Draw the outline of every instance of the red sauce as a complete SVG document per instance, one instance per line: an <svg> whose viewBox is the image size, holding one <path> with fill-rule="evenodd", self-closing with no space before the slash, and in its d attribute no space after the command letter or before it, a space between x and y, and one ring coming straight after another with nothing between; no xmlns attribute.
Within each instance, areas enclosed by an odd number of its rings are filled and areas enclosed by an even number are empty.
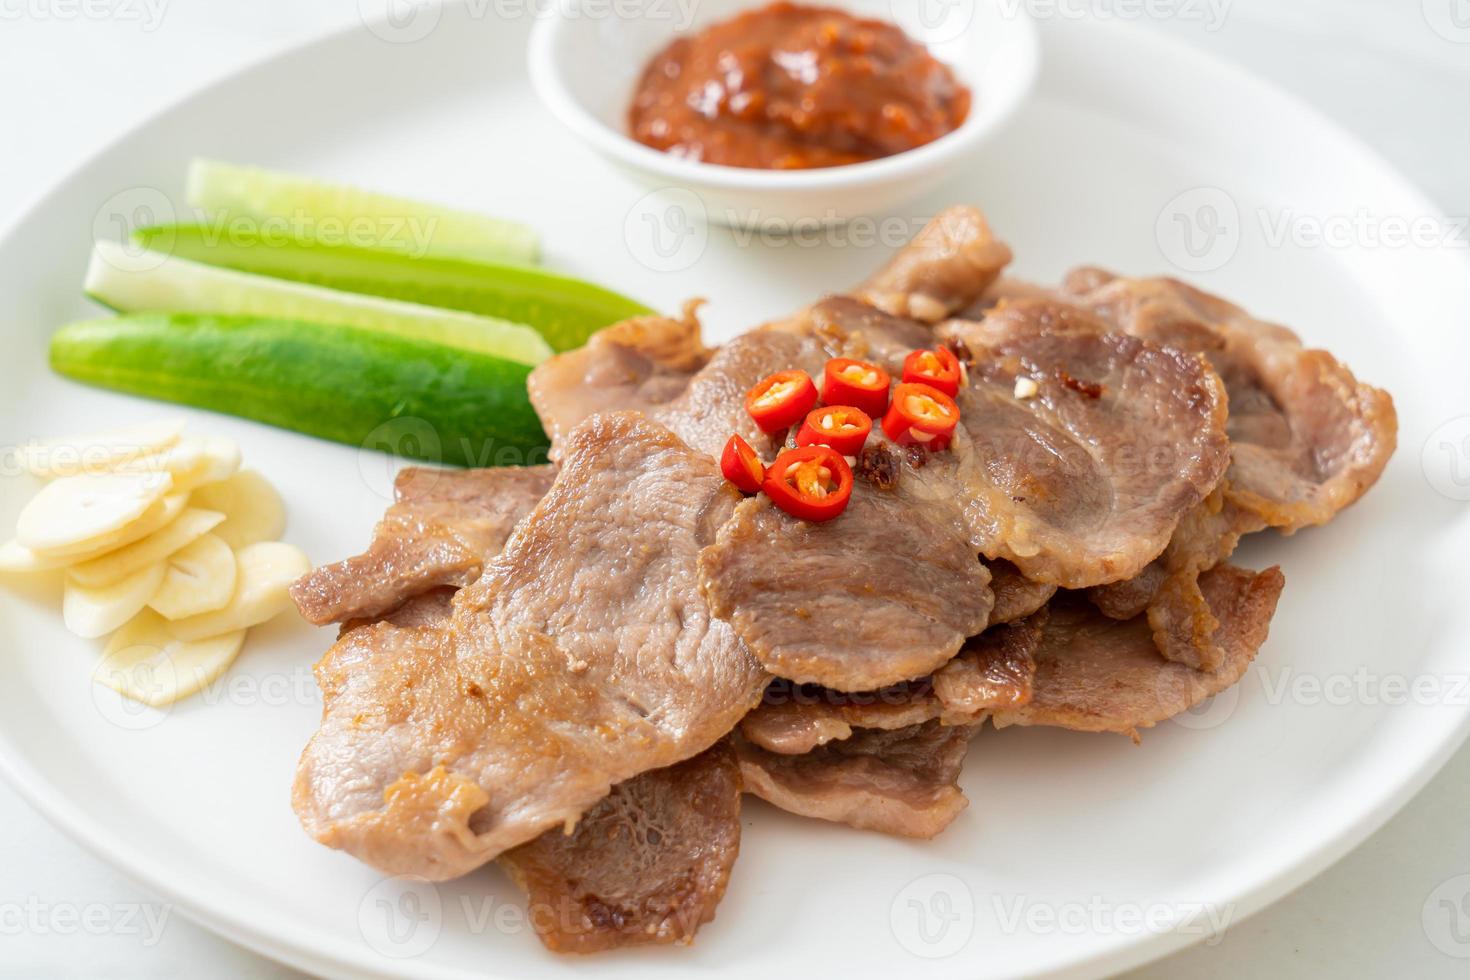
<svg viewBox="0 0 1470 980"><path fill-rule="evenodd" d="M637 87L629 116L632 137L650 147L689 159L747 168L794 169L837 166L889 156L929 143L960 126L970 109L970 94L949 69L892 23L854 17L840 10L777 2L713 26L692 37L676 39L650 61Z"/></svg>

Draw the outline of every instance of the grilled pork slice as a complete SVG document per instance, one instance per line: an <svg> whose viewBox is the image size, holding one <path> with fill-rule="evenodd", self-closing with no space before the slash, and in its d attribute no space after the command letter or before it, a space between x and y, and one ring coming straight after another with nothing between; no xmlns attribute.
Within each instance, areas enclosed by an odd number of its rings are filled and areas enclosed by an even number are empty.
<svg viewBox="0 0 1470 980"><path fill-rule="evenodd" d="M687 304L682 318L642 317L616 324L596 334L584 347L553 357L532 371L528 384L530 398L552 442L552 459L560 458L562 441L575 426L593 413L620 410L653 411L681 396L692 377L716 354L703 346L695 313L698 301ZM887 310L911 326L903 354L928 343L929 331L921 324L935 322L967 306L984 292L1011 258L1010 250L995 238L979 209L958 205L940 213L878 273L854 292L866 302L848 301L848 312ZM746 348L738 340L724 356L722 365L705 380L705 386L662 420L690 444L716 455L731 433L739 432L756 446L762 434L729 408L742 406L745 393L755 382L775 371L804 366L814 367L819 377L822 360L804 364L817 350L809 345L785 348L759 344ZM853 333L856 324L839 324L844 334Z"/></svg>
<svg viewBox="0 0 1470 980"><path fill-rule="evenodd" d="M743 719L736 745L747 790L790 812L906 836L929 837L944 829L967 804L956 783L970 733L989 716L996 725L1047 725L1083 731L1120 732L1138 740L1138 731L1182 712L1238 682L1264 641L1284 580L1275 567L1259 574L1224 564L1200 575L1200 586L1220 624L1212 640L1227 651L1227 661L1214 672L1202 672L1164 659L1154 645L1147 619L1141 616L1126 622L1109 619L1078 593L1059 594L1045 610L1021 622L988 630L932 679L857 696L774 685L765 703Z"/></svg>
<svg viewBox="0 0 1470 980"><path fill-rule="evenodd" d="M1214 671L1200 671L1163 659L1154 645L1149 621L1142 613L1125 622L1105 617L1079 593L1060 593L1046 609L1011 624L993 627L967 641L962 653L928 678L859 694L773 682L759 707L741 720L741 734L753 745L775 754L798 755L846 738L861 729L895 729L934 720L950 725L972 725L992 716L998 725L1039 724L1095 731L1135 733L1186 710L1238 681L1264 641L1284 579L1276 569L1255 573L1222 564L1198 577L1202 595L1215 626L1208 642L1226 652L1225 661Z"/></svg>
<svg viewBox="0 0 1470 980"><path fill-rule="evenodd" d="M1093 311L1129 334L1206 356L1224 379L1230 402L1229 433L1233 450L1227 494L1231 501L1285 532L1324 523L1362 496L1379 478L1396 445L1397 420L1392 400L1387 392L1359 382L1349 370L1325 351L1307 349L1290 329L1255 319L1231 303L1171 279L1127 279L1096 269L1078 269L1068 276L1064 289L1070 300Z"/></svg>
<svg viewBox="0 0 1470 980"><path fill-rule="evenodd" d="M984 315L1003 303L1027 300L1047 300L1056 301L1065 299L1060 290L1008 276L1001 276L993 282L975 302L957 315L962 319L977 320L982 319Z"/></svg>
<svg viewBox="0 0 1470 980"><path fill-rule="evenodd" d="M763 496L744 501L700 559L701 582L714 614L729 621L755 656L775 675L840 690L865 691L926 675L952 658L966 639L986 626L993 601L988 587L989 575L970 542L958 507L951 501L916 498L905 491L918 484L900 479L898 488L887 492L860 483L842 517L827 523L795 521Z"/></svg>
<svg viewBox="0 0 1470 980"><path fill-rule="evenodd" d="M1226 660L1226 653L1212 638L1219 625L1199 587L1199 574L1230 557L1243 534L1261 530L1265 526L1259 517L1228 500L1224 483L1181 521L1164 553L1133 579L1095 588L1088 593L1100 610L1113 618L1128 619L1146 613L1158 648L1167 658L1208 672L1216 669Z"/></svg>
<svg viewBox="0 0 1470 980"><path fill-rule="evenodd" d="M459 589L446 586L432 589L408 599L395 609L376 618L357 618L344 621L339 628L339 639L351 630L384 622L402 628L437 627L446 624L452 616L453 598Z"/></svg>
<svg viewBox="0 0 1470 980"><path fill-rule="evenodd" d="M1056 592L1057 587L1048 583L1036 582L1025 577L1015 565L1002 559L994 559L986 562L991 577L990 588L994 597L994 604L990 616L990 625L1009 623L1025 618L1042 609Z"/></svg>
<svg viewBox="0 0 1470 980"><path fill-rule="evenodd" d="M724 736L759 699L768 678L723 622L711 618L696 585L695 558L732 511L739 496L722 480L717 463L636 412L594 416L572 433L556 483L477 581L455 595L451 618L440 626L401 627L384 622L348 630L315 668L325 701L322 725L301 757L293 803L309 834L390 874L410 873L438 881L463 874L552 827L572 825L618 782L696 755Z"/></svg>
<svg viewBox="0 0 1470 980"><path fill-rule="evenodd" d="M547 947L557 951L588 952L630 945L689 941L700 926L713 918L738 851L740 784L738 764L727 742L721 742L692 760L637 775L619 784L579 822L572 835L553 827L531 842L508 851L498 859L527 893L531 922ZM441 626L451 618L454 587L440 587L413 597L380 620L404 628ZM367 619L344 622L342 632L371 624Z"/></svg>
<svg viewBox="0 0 1470 980"><path fill-rule="evenodd" d="M1219 625L1211 640L1225 652L1225 660L1214 671L1201 671L1163 658L1155 644L1147 618L1141 616L1125 621L1109 619L1079 594L1060 595L1051 603L1049 620L1033 656L1037 664L1030 701L1018 708L993 712L991 716L998 728L1008 725L1046 725L1084 731L1122 733L1138 741L1138 732L1176 715L1232 686L1243 676L1265 639L1285 580L1275 567L1258 573L1221 564L1199 576L1199 587Z"/></svg>
<svg viewBox="0 0 1470 980"><path fill-rule="evenodd" d="M855 291L858 298L888 313L934 324L971 305L990 287L1013 257L1010 249L994 237L980 209L957 204L939 213L878 272Z"/></svg>
<svg viewBox="0 0 1470 980"><path fill-rule="evenodd" d="M971 736L971 728L930 722L892 730L860 729L844 740L832 742L800 755L783 755L767 751L736 737L742 777L747 791L788 812L895 835L929 839L945 829L969 803L956 784Z"/></svg>
<svg viewBox="0 0 1470 980"><path fill-rule="evenodd" d="M948 724L981 722L993 711L1015 709L1031 701L1036 670L1034 657L1050 617L1049 608L1044 608L1023 619L989 628L980 636L971 638L959 655L934 674L931 680L934 698L943 710L936 716Z"/></svg>
<svg viewBox="0 0 1470 980"><path fill-rule="evenodd" d="M874 692L840 692L814 685L800 685L778 678L767 690L762 704L742 719L739 731L751 745L782 755L802 755L830 742L847 739L860 729L894 730L920 724L938 716L940 707L928 679L898 684Z"/></svg>
<svg viewBox="0 0 1470 980"><path fill-rule="evenodd" d="M1130 334L1206 356L1222 376L1229 394L1232 462L1219 496L1182 524L1167 552L1135 581L1101 587L1093 597L1107 614L1127 618L1146 608L1160 650L1171 659L1212 670L1224 660L1223 650L1202 640L1216 627L1196 581L1199 572L1230 556L1241 535L1276 526L1288 534L1305 526L1325 523L1376 483L1395 447L1397 423L1392 399L1386 392L1358 382L1351 372L1325 351L1306 349L1291 330L1254 319L1235 305L1171 279L1127 279L1099 269L1082 268L1068 275L1062 290L1071 302L1088 308Z"/></svg>
<svg viewBox="0 0 1470 980"><path fill-rule="evenodd" d="M1181 518L1215 489L1229 461L1225 392L1219 376L1199 357L1108 330L1105 324L1059 303L1024 301L1003 305L978 322L950 321L940 333L967 349L969 379L958 400L971 447L956 443L960 485L955 497L963 502L975 538L986 557L1010 560L1030 579L1075 589L1133 577L1163 551Z"/></svg>
<svg viewBox="0 0 1470 980"><path fill-rule="evenodd" d="M442 586L461 587L476 580L487 558L499 552L517 522L531 511L551 485L555 467L543 466L455 470L409 467L399 473L395 482L395 501L376 528L366 553L314 569L291 586L291 593L303 617L316 624L380 617L417 595Z"/></svg>
<svg viewBox="0 0 1470 980"><path fill-rule="evenodd" d="M991 628L968 641L961 653L930 677L865 693L846 693L778 680L768 687L761 705L741 720L741 734L753 745L780 755L800 755L830 742L846 739L859 729L895 730L937 719L948 725L966 725L985 720L990 711L1015 708L1030 701L1035 665L1032 655L1040 640L1047 615L1045 609L1024 620Z"/></svg>
<svg viewBox="0 0 1470 980"><path fill-rule="evenodd" d="M543 943L552 951L586 953L627 946L690 942L698 928L714 918L739 850L741 780L738 762L727 741L721 741L700 755L670 767L645 772L614 787L609 795L586 813L571 834L556 829L501 855L498 862L527 894L529 919Z"/></svg>
<svg viewBox="0 0 1470 980"><path fill-rule="evenodd" d="M551 459L560 459L565 440L576 426L595 413L622 410L650 411L681 393L694 373L704 366L712 352L703 345L697 314L698 300L687 304L681 319L647 316L620 322L598 332L581 348L554 356L534 369L528 379L528 395L552 444Z"/></svg>

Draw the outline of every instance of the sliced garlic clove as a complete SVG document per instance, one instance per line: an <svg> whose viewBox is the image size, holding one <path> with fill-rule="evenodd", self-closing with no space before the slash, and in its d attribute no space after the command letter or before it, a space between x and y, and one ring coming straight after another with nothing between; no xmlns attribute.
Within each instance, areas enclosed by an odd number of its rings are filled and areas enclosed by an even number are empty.
<svg viewBox="0 0 1470 980"><path fill-rule="evenodd" d="M241 458L239 446L231 440L217 436L184 436L177 443L160 453L132 460L120 468L127 472L168 472L173 476L173 491L188 490L204 484L218 482L229 478L238 470Z"/></svg>
<svg viewBox="0 0 1470 980"><path fill-rule="evenodd" d="M204 437L205 445L202 462L196 470L184 478L184 486L192 488L208 484L215 484L233 477L238 471L243 459L239 445L232 440L222 436L211 435Z"/></svg>
<svg viewBox="0 0 1470 980"><path fill-rule="evenodd" d="M96 588L89 588L68 579L65 584L63 598L63 620L67 629L79 636L90 638L100 637L118 628L138 614L157 591L164 578L166 568L161 562L144 568L112 584Z"/></svg>
<svg viewBox="0 0 1470 980"><path fill-rule="evenodd" d="M244 547L236 555L238 568L234 594L226 606L216 611L173 621L170 628L174 635L187 640L194 640L246 628L267 621L290 607L289 585L310 570L309 560L300 549L282 542L261 542Z"/></svg>
<svg viewBox="0 0 1470 980"><path fill-rule="evenodd" d="M194 491L193 502L197 506L226 513L226 520L212 532L233 548L238 549L260 542L277 540L285 530L285 507L280 495L262 475L252 470L241 470L223 481L204 485Z"/></svg>
<svg viewBox="0 0 1470 980"><path fill-rule="evenodd" d="M139 518L171 488L172 478L168 473L106 473L62 477L42 488L22 510L17 521L16 538L21 545L37 551L59 552L88 549L93 542L122 531Z"/></svg>
<svg viewBox="0 0 1470 980"><path fill-rule="evenodd" d="M169 620L177 620L219 610L229 604L235 592L237 573L237 560L231 548L214 534L205 534L169 557L165 563L167 569L161 585L146 604Z"/></svg>
<svg viewBox="0 0 1470 980"><path fill-rule="evenodd" d="M191 507L186 509L167 525L133 543L98 557L72 566L69 571L70 578L85 586L96 587L112 583L146 566L160 562L212 530L224 520L224 515L218 512ZM5 546L0 546L0 570L4 569Z"/></svg>
<svg viewBox="0 0 1470 980"><path fill-rule="evenodd" d="M53 478L105 472L134 460L163 451L178 441L185 424L179 418L95 433L65 437L27 444L18 451L19 461L26 471L44 478Z"/></svg>
<svg viewBox="0 0 1470 980"><path fill-rule="evenodd" d="M169 494L153 504L138 520L111 534L89 540L73 547L56 551L39 551L40 556L47 559L64 558L70 563L81 563L113 552L153 534L177 518L185 508L188 501L188 494Z"/></svg>
<svg viewBox="0 0 1470 980"><path fill-rule="evenodd" d="M181 640L173 634L167 621L151 610L145 609L110 637L94 677L99 682L134 700L160 708L198 692L222 675L237 657L247 633L241 630L193 641Z"/></svg>

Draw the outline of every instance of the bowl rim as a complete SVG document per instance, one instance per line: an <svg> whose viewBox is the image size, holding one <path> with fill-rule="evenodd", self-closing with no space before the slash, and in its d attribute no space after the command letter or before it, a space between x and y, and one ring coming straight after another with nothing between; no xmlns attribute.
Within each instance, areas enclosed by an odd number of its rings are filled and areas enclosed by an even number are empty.
<svg viewBox="0 0 1470 980"><path fill-rule="evenodd" d="M1015 82L1008 98L978 116L973 110L959 127L926 144L886 157L852 164L800 170L773 170L708 163L681 158L645 145L597 118L569 89L555 51L562 33L586 19L561 15L578 0L555 0L550 16L539 19L532 27L528 48L528 67L533 89L552 114L583 141L625 165L661 175L683 186L694 184L725 190L813 190L849 188L884 182L933 170L952 161L1009 120L1026 100L1040 75L1040 39L1036 24L1022 4L1007 18L1015 23L1016 41L1023 47ZM983 26L980 18L972 18L965 32L973 32Z"/></svg>

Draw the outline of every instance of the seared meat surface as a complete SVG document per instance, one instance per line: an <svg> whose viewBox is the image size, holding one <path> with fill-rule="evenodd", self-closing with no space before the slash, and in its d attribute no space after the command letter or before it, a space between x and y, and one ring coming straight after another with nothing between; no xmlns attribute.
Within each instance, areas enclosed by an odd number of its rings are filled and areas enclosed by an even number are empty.
<svg viewBox="0 0 1470 980"><path fill-rule="evenodd" d="M350 619L340 625L339 638L354 629L384 622L401 628L432 627L446 623L452 615L454 595L458 592L458 588L445 586L435 588L410 598L395 609L378 617Z"/></svg>
<svg viewBox="0 0 1470 980"><path fill-rule="evenodd" d="M958 398L974 457L964 468L960 494L975 537L986 557L1010 560L1030 579L1075 589L1133 577L1163 551L1180 519L1216 487L1228 464L1225 392L1218 376L1199 358L1108 330L1104 324L1056 303L1024 302L1004 305L979 322L951 321L942 333L963 343L971 353L968 384ZM1017 389L1022 381L1035 385L1032 395Z"/></svg>
<svg viewBox="0 0 1470 980"><path fill-rule="evenodd" d="M720 348L680 395L653 415L693 448L717 458L733 433L741 436L766 457L774 456L778 444L756 426L745 409L745 397L750 388L771 373L801 367L819 378L824 358L815 341L785 331L759 330L739 336Z"/></svg>
<svg viewBox="0 0 1470 980"><path fill-rule="evenodd" d="M1179 521L1215 487L1229 461L1221 380L1200 360L1109 331L1105 324L1054 303L1010 305L978 324L951 322L944 333L971 351L969 383L960 394L965 430L948 452L914 462L899 450L892 486L856 495L841 519L825 526L794 522L764 499L744 503L701 562L702 585L716 615L728 619L757 658L778 676L846 691L869 690L928 674L943 664L986 622L994 598L977 588L987 576L965 553L1007 559L1033 582L1077 588L1134 576L1163 551ZM852 300L827 300L776 331L761 331L733 342L696 377L680 402L699 400L696 424L672 423L695 445L717 453L732 427L755 440L740 403L749 385L784 364L816 362L810 339L821 336L825 350L840 349L845 329L871 349L890 350L905 321L857 311ZM1041 392L1030 399L1016 395L1016 378L1039 377ZM1076 390L1079 376L1102 391Z"/></svg>
<svg viewBox="0 0 1470 980"><path fill-rule="evenodd" d="M716 463L639 414L596 415L573 432L554 486L475 583L455 595L451 620L438 627L364 626L347 632L316 667L325 705L322 726L302 756L294 798L297 812L312 835L388 873L414 873L437 881L462 874L552 827L572 824L623 779L694 756L725 735L758 700L768 678L724 623L710 617L696 586L695 559L734 508L737 495L721 478Z"/></svg>
<svg viewBox="0 0 1470 980"><path fill-rule="evenodd" d="M1288 534L1304 526L1324 523L1357 499L1378 479L1396 445L1396 415L1389 394L1360 382L1327 352L1306 349L1291 330L1252 318L1239 307L1171 279L1126 279L1094 267L1072 271L1062 289L1070 301L1089 309L1131 334L1204 355L1222 376L1229 395L1232 462L1219 494L1183 522L1166 552L1134 582L1101 587L1093 596L1105 613L1124 619L1146 608L1158 647L1171 659L1210 671L1224 661L1224 651L1207 640L1217 625L1196 581L1199 572L1229 557L1242 535L1275 526Z"/></svg>
<svg viewBox="0 0 1470 980"><path fill-rule="evenodd" d="M1036 670L1034 657L1050 616L1049 609L1043 608L1026 618L987 629L982 635L971 638L959 655L934 674L931 680L934 699L942 709L937 717L950 724L982 721L990 712L1016 708L1030 703Z"/></svg>
<svg viewBox="0 0 1470 980"><path fill-rule="evenodd" d="M534 368L528 380L528 395L552 444L551 459L560 459L564 442L574 428L590 416L604 411L633 410L648 412L680 395L691 377L707 362L712 352L704 346L695 312L699 303L691 302L680 319L654 316L639 317L615 324L594 335L584 347L557 355Z"/></svg>
<svg viewBox="0 0 1470 980"><path fill-rule="evenodd" d="M1307 349L1290 329L1254 319L1235 305L1171 279L1125 279L1093 268L1072 272L1065 287L1070 298L1132 334L1206 356L1223 378L1230 396L1229 433L1233 451L1226 497L1272 526L1288 532L1327 521L1356 500L1379 478L1396 445L1396 413L1388 393L1357 381L1352 372L1325 351Z"/></svg>
<svg viewBox="0 0 1470 980"><path fill-rule="evenodd" d="M801 755L778 755L736 738L745 789L780 808L796 814L901 836L928 839L945 829L968 804L957 783L971 733L968 728L930 722L892 730L865 729Z"/></svg>
<svg viewBox="0 0 1470 980"><path fill-rule="evenodd" d="M1223 662L1213 671L1198 670L1164 659L1155 645L1149 620L1142 614L1124 622L1104 616L1078 593L1062 593L1043 611L1017 623L986 630L930 679L854 696L819 690L781 690L741 721L741 733L748 742L773 754L798 755L848 738L861 729L892 729L933 720L950 725L971 725L992 717L998 726L1036 724L1131 735L1181 713L1239 681L1264 641L1284 580L1277 569L1256 573L1221 564L1198 577L1202 596L1216 625L1209 642L1224 652Z"/></svg>
<svg viewBox="0 0 1470 980"><path fill-rule="evenodd" d="M968 307L992 284L1012 258L1011 249L994 237L980 209L968 206L951 206L936 216L880 270L855 291L858 298L886 312L933 324Z"/></svg>
<svg viewBox="0 0 1470 980"><path fill-rule="evenodd" d="M1257 573L1223 564L1199 576L1202 593L1219 624L1212 639L1225 653L1225 660L1213 671L1202 671L1163 658L1153 641L1152 630L1144 616L1121 622L1104 616L1080 595L1068 594L1053 600L1045 630L1034 654L1036 669L1030 702L1013 710L992 713L995 725L1048 725L1081 731L1122 733L1138 740L1138 731L1181 713L1239 681L1265 640L1285 579L1276 567Z"/></svg>
<svg viewBox="0 0 1470 980"><path fill-rule="evenodd" d="M990 625L1009 623L1028 616L1044 607L1057 590L1055 585L1030 580L1013 564L1003 559L994 559L986 562L991 577L990 588L994 597L994 604L990 617Z"/></svg>
<svg viewBox="0 0 1470 980"><path fill-rule="evenodd" d="M990 629L968 641L961 653L928 678L861 693L846 693L810 685L795 685L778 679L768 688L761 705L741 720L741 734L752 744L780 755L799 755L832 741L847 739L858 729L899 729L938 718L948 725L971 724L984 720L990 711L1017 707L1030 701L1035 665L1032 656L1040 640L1047 615L1044 610L1024 620Z"/></svg>
<svg viewBox="0 0 1470 980"><path fill-rule="evenodd" d="M885 367L894 377L900 376L903 358L913 350L934 345L935 335L931 326L912 319L890 314L857 299L846 296L830 296L818 301L788 320L775 324L771 328L814 339L820 344L826 357L846 357L873 362Z"/></svg>
<svg viewBox="0 0 1470 980"><path fill-rule="evenodd" d="M739 732L753 745L781 755L801 755L827 743L848 738L859 728L892 730L919 724L938 716L938 705L928 680L905 682L872 692L840 692L814 685L801 685L778 679L768 688L762 704L742 719Z"/></svg>
<svg viewBox="0 0 1470 980"><path fill-rule="evenodd" d="M648 771L614 787L608 796L586 813L570 834L556 829L502 854L498 861L528 895L529 919L544 944L553 951L587 953L626 946L690 942L699 927L713 919L739 850L741 776L734 752L725 740L693 758L669 767Z"/></svg>
<svg viewBox="0 0 1470 980"><path fill-rule="evenodd" d="M745 500L700 559L701 582L714 614L729 621L754 655L776 675L841 690L869 690L927 674L952 658L967 637L982 630L993 606L988 573L969 543L958 508L943 501L917 501L903 490L913 482L900 480L899 490L886 492L864 487L839 520L821 524L794 521L764 498Z"/></svg>
<svg viewBox="0 0 1470 980"><path fill-rule="evenodd" d="M991 310L1003 303L1025 300L1040 300L1055 301L1065 299L1061 291L1009 276L1002 276L993 282L977 300L957 316L963 319L978 320Z"/></svg>
<svg viewBox="0 0 1470 980"><path fill-rule="evenodd" d="M531 923L548 948L559 951L590 952L630 945L689 941L700 926L713 918L738 851L740 784L738 764L728 743L723 741L691 760L642 773L614 786L609 795L585 815L571 835L555 827L528 843L505 852L498 860L527 893ZM342 633L378 621L404 628L441 626L452 617L454 587L438 587L411 598L378 620L354 619L343 624ZM485 561L496 556L500 544L487 539ZM515 471L488 471L506 476L515 477Z"/></svg>
<svg viewBox="0 0 1470 980"><path fill-rule="evenodd" d="M529 513L553 483L554 466L536 466L456 470L407 467L395 479L395 501L374 531L373 539L366 553L315 569L292 585L291 594L304 618L317 625L383 615L419 594L441 586L462 587L477 579L487 557L498 553L518 521Z"/></svg>

